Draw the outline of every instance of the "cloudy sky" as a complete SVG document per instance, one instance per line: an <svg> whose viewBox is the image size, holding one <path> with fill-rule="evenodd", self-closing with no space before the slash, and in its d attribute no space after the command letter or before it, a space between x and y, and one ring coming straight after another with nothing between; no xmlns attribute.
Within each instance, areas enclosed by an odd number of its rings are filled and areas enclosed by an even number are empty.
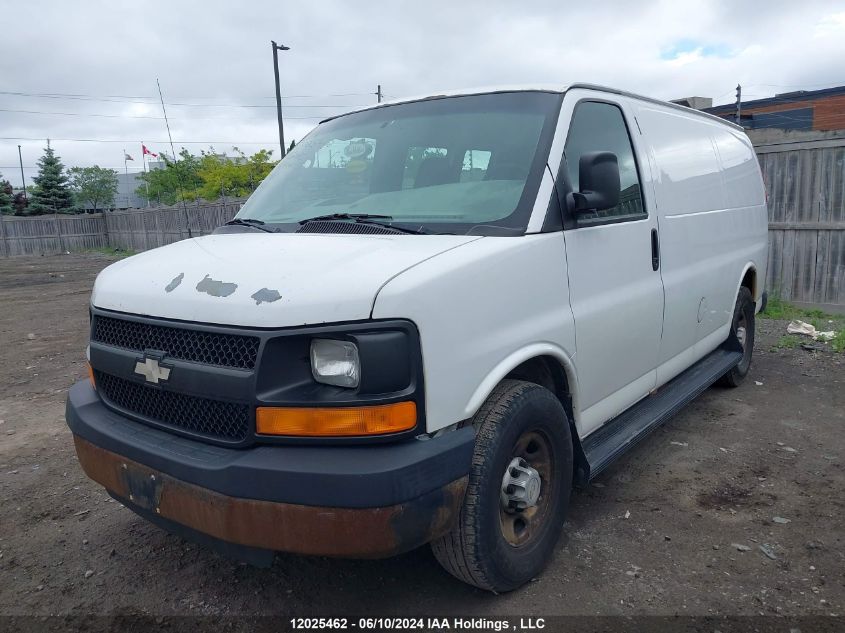
<svg viewBox="0 0 845 633"><path fill-rule="evenodd" d="M140 0L133 2L0 0L4 26L0 39L0 172L19 187L18 147L20 143L28 179L48 137L67 166L96 164L123 170L123 148L136 159L129 167L141 169L140 142L154 151L169 149L155 81L160 79L175 144L197 152L212 146L218 151L278 148L270 39L292 47L280 57L286 137L299 139L324 116L374 102L378 83L390 98L452 88L534 82L566 84L577 81L605 84L664 99L695 95L714 97L716 104L731 102L738 82L749 99L800 89L813 89L845 84L845 1L787 0L627 0L532 2L429 0L423 2L257 1L241 2Z"/></svg>

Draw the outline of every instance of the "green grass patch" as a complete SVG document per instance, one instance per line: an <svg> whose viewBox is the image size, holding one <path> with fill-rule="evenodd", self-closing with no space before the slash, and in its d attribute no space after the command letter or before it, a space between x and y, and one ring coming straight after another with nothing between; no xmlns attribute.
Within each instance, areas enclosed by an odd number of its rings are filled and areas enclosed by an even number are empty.
<svg viewBox="0 0 845 633"><path fill-rule="evenodd" d="M112 257L123 258L131 256L136 254L136 251L129 249L125 249L118 247L103 247L99 248L89 249L83 252L106 255Z"/></svg>
<svg viewBox="0 0 845 633"><path fill-rule="evenodd" d="M832 331L836 332L835 338L827 343L837 352L845 352L845 315L839 315L829 314L819 309L803 308L789 303L777 297L770 297L765 312L758 314L758 318L774 320L800 320L811 324L820 332ZM808 337L786 334L778 340L772 349L793 349L799 346L803 342L813 340Z"/></svg>
<svg viewBox="0 0 845 633"><path fill-rule="evenodd" d="M845 329L840 329L836 335L830 342L831 347L837 352L841 353L845 352Z"/></svg>
<svg viewBox="0 0 845 633"><path fill-rule="evenodd" d="M788 334L780 337L776 343L774 344L773 349L793 349L799 347L802 342L802 338L797 335Z"/></svg>
<svg viewBox="0 0 845 633"><path fill-rule="evenodd" d="M824 319L829 318L831 319L838 318L833 315L828 315L823 310L802 308L789 303L777 297L770 297L766 307L765 312L759 314L760 318L768 319L787 320L791 320L800 319L809 322L810 319Z"/></svg>

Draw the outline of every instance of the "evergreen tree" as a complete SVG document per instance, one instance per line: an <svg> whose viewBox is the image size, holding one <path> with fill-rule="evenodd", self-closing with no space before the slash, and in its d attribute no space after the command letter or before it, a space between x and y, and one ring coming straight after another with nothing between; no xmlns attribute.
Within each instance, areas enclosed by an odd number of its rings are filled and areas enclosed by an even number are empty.
<svg viewBox="0 0 845 633"><path fill-rule="evenodd" d="M0 174L0 215L10 215L14 213L14 210L12 206L12 187L10 183L2 178L2 174Z"/></svg>
<svg viewBox="0 0 845 633"><path fill-rule="evenodd" d="M55 154L52 148L48 146L44 154L38 161L39 171L38 176L33 178L36 187L31 199L29 210L30 214L66 213L75 211L74 206L73 194L68 186L68 179L64 172L64 167L59 158Z"/></svg>

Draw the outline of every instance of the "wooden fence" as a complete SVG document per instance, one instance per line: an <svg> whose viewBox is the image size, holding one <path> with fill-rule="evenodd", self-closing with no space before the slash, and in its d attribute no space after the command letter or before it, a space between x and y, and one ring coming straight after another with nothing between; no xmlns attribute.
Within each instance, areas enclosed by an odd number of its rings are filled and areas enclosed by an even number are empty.
<svg viewBox="0 0 845 633"><path fill-rule="evenodd" d="M54 254L109 246L102 214L93 215L62 215L27 217L3 216L0 220L0 255L5 256Z"/></svg>
<svg viewBox="0 0 845 633"><path fill-rule="evenodd" d="M767 187L769 198L769 254L766 286L770 292L792 302L845 306L845 138L811 142L762 145L755 147Z"/></svg>
<svg viewBox="0 0 845 633"><path fill-rule="evenodd" d="M158 247L192 236L206 235L232 218L240 208L242 201L236 200L225 204L188 205L184 208L180 206L77 215L55 215L28 217L6 216L0 220L0 256L42 255L109 247L140 251Z"/></svg>
<svg viewBox="0 0 845 633"><path fill-rule="evenodd" d="M767 186L769 198L769 260L766 287L771 293L793 302L845 306L845 137L813 141L758 143L756 149ZM117 247L139 251L165 245L188 237L207 234L233 217L243 202L236 200L225 204L209 204L110 212L104 214L23 218L6 216L0 222L0 256L49 254L103 247Z"/></svg>
<svg viewBox="0 0 845 633"><path fill-rule="evenodd" d="M234 201L224 204L202 205L189 205L185 207L159 208L113 212L105 213L105 221L109 246L140 251L158 247L193 236L206 235L233 218L242 205L242 201Z"/></svg>

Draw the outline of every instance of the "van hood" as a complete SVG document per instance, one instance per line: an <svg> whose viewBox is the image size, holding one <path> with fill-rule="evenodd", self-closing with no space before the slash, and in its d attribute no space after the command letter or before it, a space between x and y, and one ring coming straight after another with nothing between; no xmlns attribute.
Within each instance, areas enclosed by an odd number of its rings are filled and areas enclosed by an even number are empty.
<svg viewBox="0 0 845 633"><path fill-rule="evenodd" d="M212 235L186 240L139 254L113 264L102 271L95 282L91 300L94 307L134 314L206 323L260 327L281 327L369 319L376 294L386 282L419 263L452 249L482 238L478 236L424 235L349 235L256 233Z"/></svg>

